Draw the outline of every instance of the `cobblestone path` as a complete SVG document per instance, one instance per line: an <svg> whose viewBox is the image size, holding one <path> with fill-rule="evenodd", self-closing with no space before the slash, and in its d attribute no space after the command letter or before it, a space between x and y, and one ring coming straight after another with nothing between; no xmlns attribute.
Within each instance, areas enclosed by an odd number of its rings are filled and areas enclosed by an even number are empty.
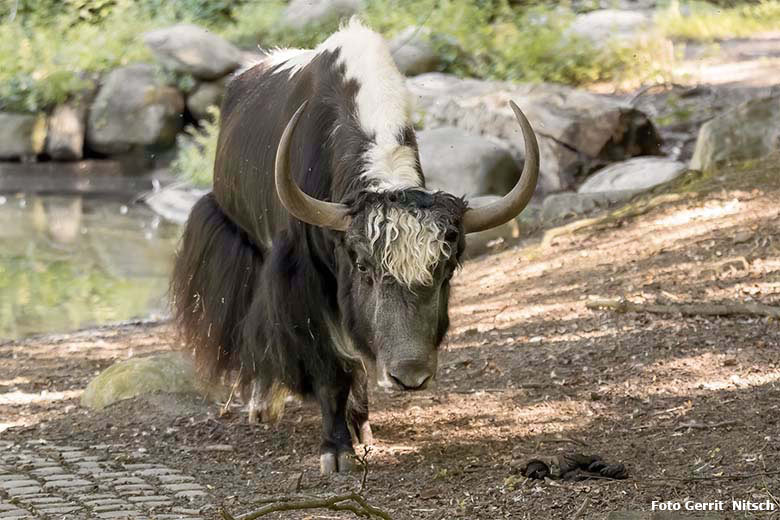
<svg viewBox="0 0 780 520"><path fill-rule="evenodd" d="M0 520L9 520L33 518L62 519L172 520L176 519L199 520L205 517L210 497L203 485L195 483L195 478L160 464L137 462L138 457L128 451L108 445L81 447L54 445L41 440L19 445L0 441Z"/></svg>

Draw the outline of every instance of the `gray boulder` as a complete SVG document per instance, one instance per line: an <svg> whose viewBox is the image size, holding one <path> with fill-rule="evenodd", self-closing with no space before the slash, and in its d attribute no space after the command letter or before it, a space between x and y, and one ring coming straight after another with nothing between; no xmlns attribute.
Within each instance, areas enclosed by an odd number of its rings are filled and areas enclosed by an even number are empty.
<svg viewBox="0 0 780 520"><path fill-rule="evenodd" d="M225 388L210 386L201 382L190 358L180 353L170 352L147 357L133 358L117 362L102 372L90 382L81 397L82 406L98 410L102 409L118 401L159 392L168 393L179 393L200 395L213 400L217 400L225 396Z"/></svg>
<svg viewBox="0 0 780 520"><path fill-rule="evenodd" d="M773 151L780 149L780 96L773 96L754 99L725 112L709 121L700 128L693 156L690 163L690 169L706 171L720 165L763 157Z"/></svg>
<svg viewBox="0 0 780 520"><path fill-rule="evenodd" d="M53 160L78 160L82 158L85 139L87 104L82 101L74 101L57 106L49 118L49 128L45 148L46 152Z"/></svg>
<svg viewBox="0 0 780 520"><path fill-rule="evenodd" d="M544 198L541 213L541 221L545 224L556 222L571 217L584 215L608 208L633 196L638 191L616 191L612 192L584 193L566 192L551 194Z"/></svg>
<svg viewBox="0 0 780 520"><path fill-rule="evenodd" d="M668 158L651 156L647 157L637 157L608 166L594 173L576 190L580 193L611 192L626 191L633 192L642 191L672 180L685 172L687 168L685 164Z"/></svg>
<svg viewBox="0 0 780 520"><path fill-rule="evenodd" d="M472 196L492 194L503 194L512 189L520 175L520 170L508 147L502 141L472 134L456 127L442 127L429 130L424 130L417 133L421 165L429 188L443 190L458 196Z"/></svg>
<svg viewBox="0 0 780 520"><path fill-rule="evenodd" d="M363 7L363 0L291 0L284 12L282 18L282 24L289 29L300 29L310 26L317 26L337 19L346 18L361 11Z"/></svg>
<svg viewBox="0 0 780 520"><path fill-rule="evenodd" d="M0 112L0 159L13 159L34 157L43 150L46 134L46 123L45 118L34 114L30 114L7 112Z"/></svg>
<svg viewBox="0 0 780 520"><path fill-rule="evenodd" d="M143 34L143 41L149 47L164 66L178 72L189 74L199 79L208 80L216 79L226 75L239 67L242 61L242 54L240 50L224 39L198 26L187 24L181 24L170 27L151 31Z"/></svg>
<svg viewBox="0 0 780 520"><path fill-rule="evenodd" d="M390 43L391 53L399 70L404 74L411 76L433 71L440 65L440 59L431 41L431 31L425 27L410 26L399 33Z"/></svg>
<svg viewBox="0 0 780 520"><path fill-rule="evenodd" d="M149 145L168 146L175 142L175 136L182 126L182 116L184 101L181 94L174 88L165 85L158 76L153 65L137 64L114 69L106 78L89 110L87 128L87 143L91 149L101 153L112 154L127 152L139 145Z"/></svg>
<svg viewBox="0 0 780 520"><path fill-rule="evenodd" d="M541 190L545 192L561 191L573 187L576 177L601 165L639 155L652 155L659 150L660 138L653 124L645 114L616 99L554 84L520 84L463 79L440 73L428 73L408 79L407 83L417 102L417 117L427 129L439 126L456 126L469 132L502 139L508 144L517 162L522 163L523 152L521 132L508 102L513 99L526 114L537 133L541 157Z"/></svg>
<svg viewBox="0 0 780 520"><path fill-rule="evenodd" d="M187 108L194 117L199 120L209 116L209 108L214 107L218 107L221 103L225 88L225 80L218 80L211 82L202 82L198 84L188 96L186 102Z"/></svg>
<svg viewBox="0 0 780 520"><path fill-rule="evenodd" d="M584 215L611 207L628 200L638 193L673 179L685 172L687 168L685 164L667 158L651 156L647 157L638 157L610 165L598 171L586 180L576 192L565 192L548 195L543 201L541 220L546 223L558 221L570 217Z"/></svg>

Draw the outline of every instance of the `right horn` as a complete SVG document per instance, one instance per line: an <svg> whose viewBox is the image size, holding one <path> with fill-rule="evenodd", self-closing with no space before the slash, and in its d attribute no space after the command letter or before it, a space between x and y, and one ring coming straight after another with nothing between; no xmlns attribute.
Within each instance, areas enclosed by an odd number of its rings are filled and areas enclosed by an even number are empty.
<svg viewBox="0 0 780 520"><path fill-rule="evenodd" d="M523 133L525 148L525 157L524 166L519 180L510 192L499 200L487 206L467 210L464 215L463 222L465 232L470 233L482 231L498 226L507 222L518 215L526 206L530 200L536 187L539 171L539 152L537 140L534 131L524 114L514 102L510 100L510 105L514 112Z"/></svg>

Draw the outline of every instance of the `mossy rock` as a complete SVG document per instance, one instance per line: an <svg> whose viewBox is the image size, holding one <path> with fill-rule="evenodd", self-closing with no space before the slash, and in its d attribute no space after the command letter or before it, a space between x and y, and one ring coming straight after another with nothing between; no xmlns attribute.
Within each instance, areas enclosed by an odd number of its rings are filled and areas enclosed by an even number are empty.
<svg viewBox="0 0 780 520"><path fill-rule="evenodd" d="M198 376L191 359L181 353L171 352L147 357L133 358L115 363L92 380L84 391L81 400L82 405L93 409L100 410L118 401L158 392L171 393L198 394L212 400L225 399L227 394L225 387L217 387L205 384Z"/></svg>
<svg viewBox="0 0 780 520"><path fill-rule="evenodd" d="M774 96L752 99L710 120L700 128L690 165L691 169L707 172L743 161L762 158L777 150L780 145L780 96Z"/></svg>

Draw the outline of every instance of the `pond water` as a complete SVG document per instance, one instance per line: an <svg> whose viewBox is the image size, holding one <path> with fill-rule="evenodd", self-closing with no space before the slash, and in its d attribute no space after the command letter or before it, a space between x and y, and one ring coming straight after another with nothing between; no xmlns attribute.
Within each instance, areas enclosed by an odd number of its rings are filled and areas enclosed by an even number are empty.
<svg viewBox="0 0 780 520"><path fill-rule="evenodd" d="M0 195L0 339L15 339L42 333L66 332L85 327L126 320L161 317L167 313L167 285L180 227L165 221L141 204L128 205L121 201L72 196Z"/></svg>

